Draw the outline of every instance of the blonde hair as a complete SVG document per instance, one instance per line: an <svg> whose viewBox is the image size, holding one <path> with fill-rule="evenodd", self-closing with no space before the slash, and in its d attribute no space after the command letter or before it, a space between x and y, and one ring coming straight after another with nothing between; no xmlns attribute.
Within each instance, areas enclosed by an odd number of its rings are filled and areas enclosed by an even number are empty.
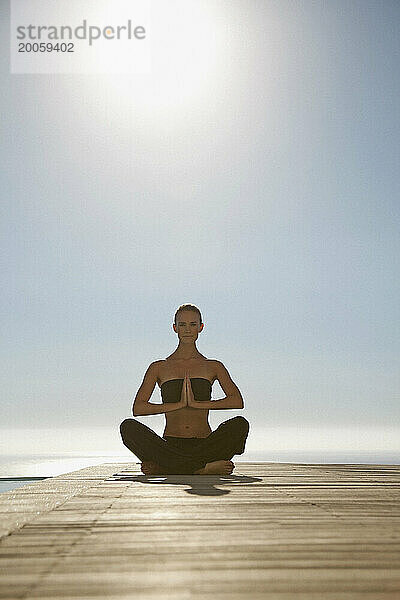
<svg viewBox="0 0 400 600"><path fill-rule="evenodd" d="M177 308L174 318L174 322L176 326L176 321L178 313L181 311L194 311L198 313L200 321L200 326L202 323L202 316L200 311L198 307L194 305L189 303L185 303L185 304L180 305L178 309Z"/></svg>

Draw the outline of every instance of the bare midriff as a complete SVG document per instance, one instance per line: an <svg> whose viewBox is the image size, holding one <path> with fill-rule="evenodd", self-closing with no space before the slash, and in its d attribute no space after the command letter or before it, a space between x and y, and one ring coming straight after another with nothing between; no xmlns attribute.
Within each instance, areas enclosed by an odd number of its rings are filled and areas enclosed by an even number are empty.
<svg viewBox="0 0 400 600"><path fill-rule="evenodd" d="M169 436L187 438L197 437L198 438L204 438L213 433L208 421L209 410L187 407L164 413L166 421L163 436ZM214 361L204 358L194 359L189 361L166 359L160 363L158 378L158 384L160 388L163 383L170 380L184 378L186 370L189 370L189 378L204 378L213 383L216 377Z"/></svg>
<svg viewBox="0 0 400 600"><path fill-rule="evenodd" d="M166 418L166 422L163 435L177 437L182 437L186 438L193 437L204 438L208 436L212 431L208 421L208 410L198 409L194 409L190 407L186 407L168 413L164 413Z"/></svg>

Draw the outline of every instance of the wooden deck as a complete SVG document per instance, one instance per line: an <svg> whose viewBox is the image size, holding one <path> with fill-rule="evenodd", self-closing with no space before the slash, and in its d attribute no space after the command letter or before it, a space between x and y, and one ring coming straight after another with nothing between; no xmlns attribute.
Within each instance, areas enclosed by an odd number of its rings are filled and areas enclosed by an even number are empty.
<svg viewBox="0 0 400 600"><path fill-rule="evenodd" d="M0 495L0 599L36 599L179 600L183 599L228 600L307 600L400 599L400 465L304 464L238 462L231 476L143 476L135 462L125 464L102 464L34 483Z"/></svg>

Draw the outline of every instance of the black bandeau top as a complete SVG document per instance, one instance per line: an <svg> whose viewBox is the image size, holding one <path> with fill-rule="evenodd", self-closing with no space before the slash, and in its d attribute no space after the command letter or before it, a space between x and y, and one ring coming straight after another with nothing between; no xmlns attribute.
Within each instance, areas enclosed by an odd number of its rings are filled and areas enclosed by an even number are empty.
<svg viewBox="0 0 400 600"><path fill-rule="evenodd" d="M184 379L175 379L169 380L163 383L160 388L163 403L175 402L179 402L181 397L183 383ZM212 385L209 380L202 378L190 378L193 394L196 401L209 401L211 398L211 391Z"/></svg>

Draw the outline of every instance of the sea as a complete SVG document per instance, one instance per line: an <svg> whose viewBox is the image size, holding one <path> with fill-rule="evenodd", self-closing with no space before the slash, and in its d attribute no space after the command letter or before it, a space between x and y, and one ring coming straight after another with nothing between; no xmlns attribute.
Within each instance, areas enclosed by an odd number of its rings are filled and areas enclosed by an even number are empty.
<svg viewBox="0 0 400 600"><path fill-rule="evenodd" d="M12 490L32 482L72 472L90 466L106 463L118 463L140 465L139 459L132 454L110 455L90 454L82 455L70 453L68 454L0 455L0 493ZM356 453L327 451L319 452L268 452L264 450L259 452L246 451L244 455L237 456L232 460L236 463L245 462L275 462L305 464L358 464L381 465L400 465L400 453Z"/></svg>
<svg viewBox="0 0 400 600"><path fill-rule="evenodd" d="M85 467L106 463L132 463L139 462L135 456L131 455L100 455L96 454L80 455L70 453L68 454L34 454L26 455L22 454L8 455L0 455L0 493L12 490L32 482L72 472Z"/></svg>

